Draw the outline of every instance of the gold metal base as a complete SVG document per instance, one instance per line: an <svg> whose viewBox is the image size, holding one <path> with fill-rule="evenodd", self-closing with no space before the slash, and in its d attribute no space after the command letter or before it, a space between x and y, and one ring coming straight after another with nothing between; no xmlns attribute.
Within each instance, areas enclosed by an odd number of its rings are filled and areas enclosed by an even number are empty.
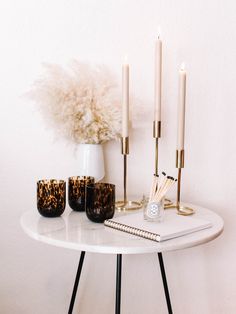
<svg viewBox="0 0 236 314"><path fill-rule="evenodd" d="M170 200L165 198L164 201L164 209L167 208L169 208L169 206L173 205L173 202Z"/></svg>
<svg viewBox="0 0 236 314"><path fill-rule="evenodd" d="M191 215L195 213L195 210L189 207L184 206L180 205L181 206L177 206L177 214L185 216L187 216Z"/></svg>
<svg viewBox="0 0 236 314"><path fill-rule="evenodd" d="M142 202L134 201L126 201L128 202L121 201L117 201L115 204L117 210L121 211L132 210L136 210L142 208L143 205Z"/></svg>
<svg viewBox="0 0 236 314"><path fill-rule="evenodd" d="M164 209L173 209L173 208L177 209L177 214L185 216L193 215L195 212L195 210L189 207L181 205L178 206L177 204L172 204L174 205L166 205L165 204Z"/></svg>

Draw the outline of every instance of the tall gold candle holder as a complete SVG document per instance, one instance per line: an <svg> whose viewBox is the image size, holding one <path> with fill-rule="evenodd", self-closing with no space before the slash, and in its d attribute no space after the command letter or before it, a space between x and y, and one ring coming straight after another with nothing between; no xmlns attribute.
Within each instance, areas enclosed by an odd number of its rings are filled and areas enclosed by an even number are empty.
<svg viewBox="0 0 236 314"><path fill-rule="evenodd" d="M158 176L158 170L159 148L158 143L159 145L159 139L161 136L161 121L159 121L155 120L154 122L153 120L153 136L155 139L155 175ZM164 207L167 208L173 204L171 200L165 198L164 203Z"/></svg>
<svg viewBox="0 0 236 314"><path fill-rule="evenodd" d="M183 167L184 169L184 150L176 150L176 168L178 168L178 175L177 192L177 196L176 205L170 207L173 208L177 208L177 213L180 215L185 215L185 216L194 214L195 211L192 208L181 205L180 201L181 195L181 171Z"/></svg>
<svg viewBox="0 0 236 314"><path fill-rule="evenodd" d="M155 139L155 175L158 176L158 152L159 154L158 148L159 150L158 143L159 145L158 141L161 136L161 121L159 121L155 120L154 122L153 120L153 136Z"/></svg>
<svg viewBox="0 0 236 314"><path fill-rule="evenodd" d="M126 210L133 210L138 209L142 207L142 202L140 202L128 200L127 193L127 175L128 163L129 147L129 137L122 137L121 140L121 152L123 156L124 165L123 170L123 200L121 201L117 201L116 204L116 208L119 210L125 211Z"/></svg>

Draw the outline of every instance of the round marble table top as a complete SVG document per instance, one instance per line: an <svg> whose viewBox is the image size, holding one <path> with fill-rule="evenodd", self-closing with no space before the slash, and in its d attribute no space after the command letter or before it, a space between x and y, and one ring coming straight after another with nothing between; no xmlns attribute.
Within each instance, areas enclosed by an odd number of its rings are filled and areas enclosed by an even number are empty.
<svg viewBox="0 0 236 314"><path fill-rule="evenodd" d="M62 216L57 218L47 218L40 216L36 209L24 213L21 218L21 225L23 229L28 235L36 240L52 245L66 248L89 252L116 254L141 254L177 250L191 247L205 243L214 239L222 233L223 229L223 222L222 218L213 212L195 205L190 205L197 210L193 217L197 217L205 219L212 222L212 227L173 239L161 242L161 243L149 240L107 227L100 223L94 223L89 221L85 213L72 211L67 208ZM170 209L167 214L171 211L175 216L176 212L175 209ZM117 213L114 215L128 214L133 213Z"/></svg>

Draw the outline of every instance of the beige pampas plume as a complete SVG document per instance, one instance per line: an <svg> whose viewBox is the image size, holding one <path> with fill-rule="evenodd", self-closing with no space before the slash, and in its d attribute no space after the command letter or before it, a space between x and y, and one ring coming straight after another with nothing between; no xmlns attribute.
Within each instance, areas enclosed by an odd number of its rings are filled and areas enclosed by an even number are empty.
<svg viewBox="0 0 236 314"><path fill-rule="evenodd" d="M104 66L93 67L88 64L74 61L66 68L52 64L45 64L45 76L37 80L29 94L30 98L34 100L38 105L40 110L48 125L52 127L58 134L75 143L85 143L94 144L103 143L120 137L121 123L121 107L118 90L110 71Z"/></svg>

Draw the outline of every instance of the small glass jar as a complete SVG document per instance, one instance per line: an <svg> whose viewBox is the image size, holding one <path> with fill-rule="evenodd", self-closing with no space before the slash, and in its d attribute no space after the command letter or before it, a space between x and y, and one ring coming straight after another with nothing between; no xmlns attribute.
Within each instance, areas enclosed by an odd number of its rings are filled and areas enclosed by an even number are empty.
<svg viewBox="0 0 236 314"><path fill-rule="evenodd" d="M45 217L59 217L64 212L66 203L66 182L63 180L58 180L53 179L49 180L39 180L37 183L37 208L40 214Z"/></svg>
<svg viewBox="0 0 236 314"><path fill-rule="evenodd" d="M85 193L86 185L90 184L94 184L95 179L93 177L89 176L72 176L74 177L69 177L68 182L68 202L70 207L75 211L85 211Z"/></svg>
<svg viewBox="0 0 236 314"><path fill-rule="evenodd" d="M114 184L104 183L94 183L96 184L87 185L86 188L86 214L89 219L94 222L103 222L107 219L111 219L114 215L115 211L115 186Z"/></svg>
<svg viewBox="0 0 236 314"><path fill-rule="evenodd" d="M144 219L148 221L155 222L160 222L163 220L164 212L164 198L157 202L153 201L152 202L148 202L144 208Z"/></svg>

